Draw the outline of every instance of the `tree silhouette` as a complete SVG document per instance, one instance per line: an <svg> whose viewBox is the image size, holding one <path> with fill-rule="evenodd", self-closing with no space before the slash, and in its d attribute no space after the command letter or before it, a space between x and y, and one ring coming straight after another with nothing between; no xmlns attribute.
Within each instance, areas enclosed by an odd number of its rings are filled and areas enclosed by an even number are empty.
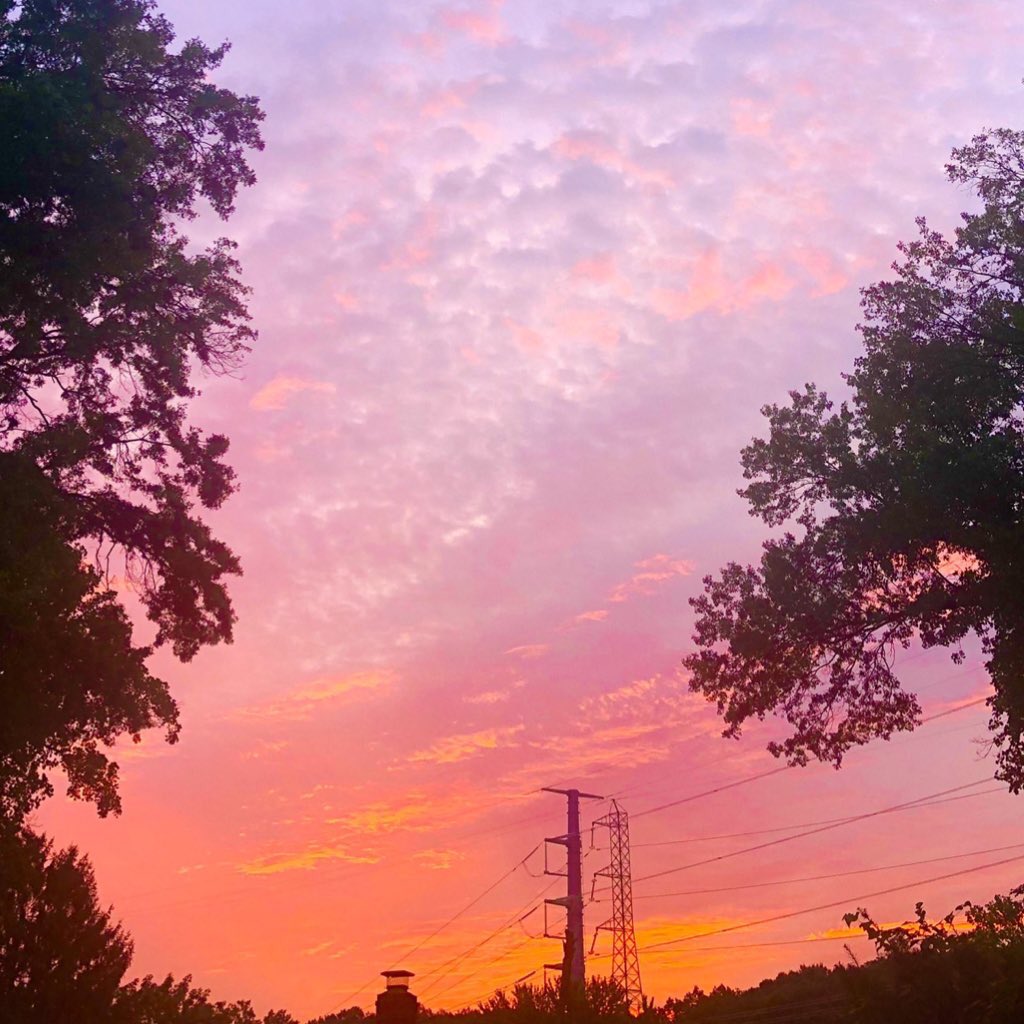
<svg viewBox="0 0 1024 1024"><path fill-rule="evenodd" d="M914 727L921 711L915 697L902 689L894 669L894 651L917 637L925 647L946 646L961 660L960 642L972 631L981 637L995 693L990 701L999 775L1015 793L1024 783L1024 590L1019 586L1024 555L1024 133L997 129L953 152L950 180L972 186L982 202L982 212L966 214L954 237L948 240L919 220L920 238L901 247L896 279L864 290L864 350L847 379L853 398L837 406L813 384L791 394L790 405L766 407L770 435L744 448L745 496L753 512L773 527L794 521L799 530L766 542L759 567L728 564L695 601L697 650L685 659L694 689L716 703L731 737L751 718L779 712L792 726L791 735L769 749L799 765L814 757L839 765L849 747Z"/></svg>
<svg viewBox="0 0 1024 1024"><path fill-rule="evenodd" d="M50 842L31 832L0 829L0 1019L6 1024L38 1024L74 1021L83 1024L107 1024L123 974L131 961L132 944L122 928L98 905L95 881L89 862L73 846L55 853Z"/></svg>
<svg viewBox="0 0 1024 1024"><path fill-rule="evenodd" d="M178 980L169 976L159 983L149 976L123 987L118 993L112 1012L112 1020L126 1024L298 1024L297 1020L285 1011L273 1010L260 1019L247 999L230 1003L221 1001L211 1002L209 990L193 987L190 975Z"/></svg>
<svg viewBox="0 0 1024 1024"><path fill-rule="evenodd" d="M192 40L172 51L172 28L147 0L0 0L0 262L0 535L11 537L0 552L0 629L5 639L29 622L17 645L0 642L0 814L21 817L51 791L45 775L58 764L69 777L71 794L93 800L102 814L119 809L115 768L101 748L121 733L161 725L173 741L179 723L167 686L143 667L152 645L135 645L117 596L109 591L108 571L134 585L153 624L154 641L187 660L203 645L230 639L234 615L222 580L240 569L232 552L209 532L196 508L217 508L235 487L223 435L205 435L186 420L195 367L217 374L237 365L253 336L231 243L223 239L197 253L180 228L204 204L226 218L239 188L255 181L245 153L260 146L258 103L217 87L208 79L227 51Z"/></svg>

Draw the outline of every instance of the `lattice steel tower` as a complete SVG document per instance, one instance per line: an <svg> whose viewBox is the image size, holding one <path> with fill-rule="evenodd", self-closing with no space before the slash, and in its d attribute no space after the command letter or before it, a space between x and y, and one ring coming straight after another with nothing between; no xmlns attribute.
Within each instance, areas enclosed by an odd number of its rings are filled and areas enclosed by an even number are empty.
<svg viewBox="0 0 1024 1024"><path fill-rule="evenodd" d="M642 989L639 962L634 929L631 878L628 815L613 798L608 815L594 821L593 827L607 827L609 835L610 859L608 867L595 873L594 885L598 877L608 878L611 884L612 904L612 916L595 930L594 945L601 930L611 931L613 939L612 958L612 978L621 985L635 1013L642 1005Z"/></svg>

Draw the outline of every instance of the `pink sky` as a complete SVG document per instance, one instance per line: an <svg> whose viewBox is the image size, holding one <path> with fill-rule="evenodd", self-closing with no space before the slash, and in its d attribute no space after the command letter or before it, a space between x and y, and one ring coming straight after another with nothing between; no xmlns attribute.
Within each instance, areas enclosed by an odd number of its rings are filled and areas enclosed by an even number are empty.
<svg viewBox="0 0 1024 1024"><path fill-rule="evenodd" d="M621 797L632 814L775 766L763 750L770 724L728 744L677 670L691 633L687 599L726 558L754 559L763 532L737 496L739 447L761 428L758 408L811 379L834 391L857 351L858 287L882 275L920 212L945 228L968 201L942 178L948 150L985 125L1019 126L1024 12L1018 2L644 2L573 0L437 4L431 2L162 2L181 35L233 40L225 84L261 96L268 114L259 178L226 231L238 240L261 339L242 377L208 381L195 420L230 434L242 488L215 523L244 561L236 643L182 666L160 661L183 707L184 737L173 749L151 736L123 757L124 817L106 822L58 797L40 812L39 823L90 852L102 890L135 937L138 972L189 974L216 994L311 1015L373 998L376 973L398 961L423 976L494 930L544 884L522 869L409 959L403 955L561 825L559 802L536 788L572 782ZM881 866L1009 845L1020 835L1009 796L992 794L872 820L635 886L640 946L960 870L1016 851L792 886L671 897L660 894ZM848 768L795 770L634 821L636 877L728 851L756 840L647 845L833 818L956 787L992 773L972 739L984 735L984 708L972 708L851 756ZM645 988L658 998L721 981L744 985L797 963L842 958L842 943L759 945L822 936L841 925L842 908L692 943L752 949L670 950L642 957ZM421 981L428 1004L457 1006L558 956L535 914L444 976ZM937 912L1015 883L1019 863L869 901L877 917L902 920L920 897ZM927 710L985 691L978 657L959 670L937 651L906 662ZM608 907L587 907L588 934Z"/></svg>

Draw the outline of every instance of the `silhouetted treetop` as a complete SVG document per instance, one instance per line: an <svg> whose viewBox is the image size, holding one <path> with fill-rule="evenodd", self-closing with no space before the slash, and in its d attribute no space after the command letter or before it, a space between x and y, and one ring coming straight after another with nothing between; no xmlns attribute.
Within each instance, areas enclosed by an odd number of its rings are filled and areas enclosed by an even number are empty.
<svg viewBox="0 0 1024 1024"><path fill-rule="evenodd" d="M29 831L13 831L0 826L0 1019L7 1024L40 1024L44 1021L78 1021L84 1024L107 1022L123 976L131 961L132 945L127 935L98 904L95 881L90 864L73 846L57 852L49 841Z"/></svg>
<svg viewBox="0 0 1024 1024"><path fill-rule="evenodd" d="M1020 586L1024 557L1024 133L1000 130L984 133L953 153L948 177L972 187L983 202L981 212L965 214L953 238L945 238L920 219L918 240L901 245L895 278L864 290L864 349L847 381L853 396L838 405L812 383L790 394L790 404L765 408L770 435L752 442L741 454L751 511L773 527L793 522L798 528L766 543L759 567L728 564L695 601L697 650L685 659L694 689L716 703L733 737L748 719L779 713L793 727L790 736L770 748L797 765L813 757L839 764L850 747L914 727L921 712L916 698L902 689L894 668L894 652L917 638L926 647L947 646L960 661L960 642L971 632L981 637L993 685L991 730L998 755L998 774L1016 792L1024 783L1024 591Z"/></svg>
<svg viewBox="0 0 1024 1024"><path fill-rule="evenodd" d="M155 640L187 660L203 645L230 639L234 617L223 577L241 571L233 552L213 536L196 511L219 506L235 487L224 435L205 435L186 419L197 370L219 374L238 365L253 338L231 242L222 239L202 252L190 246L181 228L206 205L223 218L231 212L238 189L255 181L246 153L261 146L257 100L218 87L209 80L227 50L191 40L174 51L171 25L145 0L0 1L0 249L0 532L29 530L16 491L29 480L51 539L46 545L53 569L33 592L15 558L0 576L0 613L25 620L47 593L57 601L49 618L74 616L73 599L93 625L79 632L80 648L96 645L88 659L61 663L53 651L0 649L0 812L20 815L49 791L37 781L50 768L62 764L76 793L96 800L102 813L118 808L114 773L100 747L118 733L162 724L174 738L178 719L165 685L140 667L150 648L133 645L126 618L115 624L105 579L71 568L74 553L134 584L154 626ZM10 794L2 781L28 775L36 785ZM119 708L108 711L118 672L123 681ZM21 704L35 699L52 714L32 715ZM104 636L95 616L106 606ZM40 643L48 634L40 627L31 638Z"/></svg>

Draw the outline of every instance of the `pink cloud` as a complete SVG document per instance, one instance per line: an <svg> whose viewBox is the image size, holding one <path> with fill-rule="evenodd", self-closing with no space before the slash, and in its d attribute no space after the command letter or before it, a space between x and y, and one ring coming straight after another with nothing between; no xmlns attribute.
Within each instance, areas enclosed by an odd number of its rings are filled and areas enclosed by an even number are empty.
<svg viewBox="0 0 1024 1024"><path fill-rule="evenodd" d="M533 659L541 657L549 650L549 645L545 644L529 644L527 645L521 645L507 649L504 653L507 655L514 655L520 658L527 659Z"/></svg>
<svg viewBox="0 0 1024 1024"><path fill-rule="evenodd" d="M440 220L438 212L434 208L426 207L420 214L411 232L396 245L390 257L381 264L381 271L407 271L422 267L430 263L434 256L434 245L439 232Z"/></svg>
<svg viewBox="0 0 1024 1024"><path fill-rule="evenodd" d="M562 134L552 145L552 151L561 158L572 161L586 160L598 165L621 173L646 185L665 189L672 188L675 183L674 176L664 171L651 168L620 151L607 136L599 132L588 130L577 130Z"/></svg>
<svg viewBox="0 0 1024 1024"><path fill-rule="evenodd" d="M821 248L802 248L796 250L793 256L794 261L810 276L814 283L813 297L827 296L841 290L850 284L850 278L834 255Z"/></svg>
<svg viewBox="0 0 1024 1024"><path fill-rule="evenodd" d="M608 311L597 307L589 307L576 306L557 310L554 315L554 329L556 336L599 345L608 348L613 347L618 344L620 337L620 329L615 320L609 316Z"/></svg>
<svg viewBox="0 0 1024 1024"><path fill-rule="evenodd" d="M268 722L309 719L315 712L321 712L330 705L369 698L387 690L394 681L394 672L373 670L344 675L322 677L293 688L282 697L267 702L245 706L235 710L234 715L240 720Z"/></svg>
<svg viewBox="0 0 1024 1024"><path fill-rule="evenodd" d="M334 394L337 386L332 382L285 375L280 375L271 380L261 388L250 398L249 407L257 411L278 411L283 409L298 395L305 393Z"/></svg>
<svg viewBox="0 0 1024 1024"><path fill-rule="evenodd" d="M590 258L578 261L571 269L571 276L580 280L601 284L607 284L616 279L617 275L615 257L610 253L602 253Z"/></svg>
<svg viewBox="0 0 1024 1024"><path fill-rule="evenodd" d="M662 584L674 579L691 575L695 568L691 561L672 557L666 554L658 554L636 563L637 571L627 580L617 585L610 594L608 600L617 603L622 603L634 597L651 595Z"/></svg>
<svg viewBox="0 0 1024 1024"><path fill-rule="evenodd" d="M705 249L698 257L691 272L687 286L681 290L657 288L652 295L652 304L658 312L672 320L684 320L706 309L716 307L727 307L730 302L730 287L723 270L720 250L716 246Z"/></svg>
<svg viewBox="0 0 1024 1024"><path fill-rule="evenodd" d="M477 42L491 46L501 43L505 38L504 25L500 15L502 0L491 0L480 9L447 7L440 10L437 15L438 21L442 26L450 31L463 34Z"/></svg>
<svg viewBox="0 0 1024 1024"><path fill-rule="evenodd" d="M740 135L761 138L767 138L772 134L773 126L774 110L767 104L759 103L748 98L735 98L731 104L732 126L734 131Z"/></svg>
<svg viewBox="0 0 1024 1024"><path fill-rule="evenodd" d="M540 333L533 329L510 318L506 317L504 323L511 334L516 345L526 352L536 352L543 348L544 342Z"/></svg>

